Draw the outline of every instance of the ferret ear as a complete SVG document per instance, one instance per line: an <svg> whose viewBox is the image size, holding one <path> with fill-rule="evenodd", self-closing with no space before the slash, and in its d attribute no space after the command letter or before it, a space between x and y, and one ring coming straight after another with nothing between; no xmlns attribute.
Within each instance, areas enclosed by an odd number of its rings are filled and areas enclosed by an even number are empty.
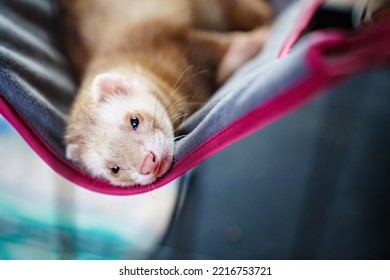
<svg viewBox="0 0 390 280"><path fill-rule="evenodd" d="M112 72L108 72L106 73L98 74L94 79L92 83L92 93L93 99L97 102L104 100L108 96L115 93L122 92L127 92L131 86L130 82L126 80L124 76L118 73Z"/></svg>
<svg viewBox="0 0 390 280"><path fill-rule="evenodd" d="M73 161L79 161L80 157L80 150L79 145L74 143L71 143L66 145L66 158Z"/></svg>

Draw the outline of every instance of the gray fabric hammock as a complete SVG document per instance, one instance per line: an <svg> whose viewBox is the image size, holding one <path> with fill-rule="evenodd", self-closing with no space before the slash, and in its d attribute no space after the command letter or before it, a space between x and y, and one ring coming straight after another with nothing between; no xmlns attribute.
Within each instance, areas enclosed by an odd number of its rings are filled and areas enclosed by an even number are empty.
<svg viewBox="0 0 390 280"><path fill-rule="evenodd" d="M96 192L118 195L128 195L146 192L162 186L178 177L212 154L302 105L324 89L363 70L385 64L389 61L390 31L389 21L384 21L374 26L356 30L347 30L340 28L324 29L307 33L323 1L296 1L290 5L279 4L280 11L273 26L271 37L264 50L256 57L245 65L218 90L206 105L192 116L182 125L181 130L185 136L176 143L173 167L161 180L147 186L116 187L103 180L89 176L66 159L63 141L64 121L77 89L70 67L58 39L57 12L55 1L4 0L0 4L0 112L16 129L30 146L58 173L76 184Z"/></svg>

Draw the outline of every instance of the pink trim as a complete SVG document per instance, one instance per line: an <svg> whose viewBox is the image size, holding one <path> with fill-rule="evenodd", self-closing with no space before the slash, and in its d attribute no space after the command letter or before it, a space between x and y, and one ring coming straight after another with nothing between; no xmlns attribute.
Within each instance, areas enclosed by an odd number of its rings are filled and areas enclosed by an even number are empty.
<svg viewBox="0 0 390 280"><path fill-rule="evenodd" d="M308 75L294 85L276 95L272 98L236 120L201 144L175 164L168 176L173 177L179 176L199 163L203 160L232 143L267 125L275 120L292 111L306 102L320 91L338 82L343 78L367 68L388 63L390 60L389 48L390 44L390 36L385 36L390 31L390 20L381 25L357 34L358 35L350 35L337 32L330 32L318 33L318 42L313 44L306 54L306 63L310 71ZM326 55L332 55L332 51L338 52L341 48L343 51L336 57L329 57Z"/></svg>
<svg viewBox="0 0 390 280"><path fill-rule="evenodd" d="M163 186L183 174L203 160L232 143L263 127L305 103L320 90L332 85L340 79L377 64L383 64L390 60L389 48L390 44L390 36L388 36L390 28L390 20L361 33L349 35L337 32L318 33L312 38L316 40L306 53L306 62L310 71L306 77L279 93L269 100L261 104L232 123L208 139L177 162L163 179L149 186L137 186L126 188L113 186L105 181L92 178L84 174L63 158L59 157L29 125L26 121L0 93L0 112L15 128L26 141L43 160L58 173L73 182L87 189L97 192L114 195L132 195L147 192ZM328 53L332 56L327 57Z"/></svg>
<svg viewBox="0 0 390 280"><path fill-rule="evenodd" d="M296 24L293 29L287 37L277 57L280 58L287 54L291 49L292 47L297 41L302 34L305 29L314 15L318 8L324 1L325 0L310 0L310 2L306 8L302 13L301 16Z"/></svg>
<svg viewBox="0 0 390 280"><path fill-rule="evenodd" d="M344 34L336 32L326 32L327 39L324 43L321 50L324 57L322 63L322 70L327 72L327 75L336 77L340 76L341 77L355 73L364 69L371 68L377 65L384 65L390 62L390 36L386 35L390 33L390 19L381 22L381 24L373 26L369 29L356 34ZM319 58L311 58L314 60ZM318 66L318 61L315 62Z"/></svg>
<svg viewBox="0 0 390 280"><path fill-rule="evenodd" d="M179 176L175 173L165 177L164 179L149 186L134 186L127 188L115 186L104 180L94 178L84 173L52 150L52 149L42 137L30 126L28 121L9 103L0 91L0 113L16 130L31 148L57 173L72 182L82 187L90 190L96 192L113 195L134 195L144 193L165 185Z"/></svg>
<svg viewBox="0 0 390 280"><path fill-rule="evenodd" d="M77 183L80 181L78 176L79 172L73 166L58 155L54 152L51 148L41 137L34 129L30 127L29 122L21 115L14 108L0 93L0 112L4 117L18 132L22 137L35 152L54 170L65 177ZM89 178L84 178L83 181L88 181Z"/></svg>

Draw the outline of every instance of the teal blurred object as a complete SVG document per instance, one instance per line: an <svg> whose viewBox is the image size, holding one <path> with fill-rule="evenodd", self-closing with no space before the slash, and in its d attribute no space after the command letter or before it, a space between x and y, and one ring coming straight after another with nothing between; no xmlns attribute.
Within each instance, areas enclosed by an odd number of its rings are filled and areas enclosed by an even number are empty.
<svg viewBox="0 0 390 280"><path fill-rule="evenodd" d="M53 221L47 221L39 217L33 218L27 216L13 208L4 207L4 201L0 200L1 205L0 232L0 259L68 259L72 258L83 259L128 259L130 255L124 247L130 248L129 243L114 232L103 228L99 228L77 231L72 227L68 225L63 226ZM64 212L59 215L66 215Z"/></svg>

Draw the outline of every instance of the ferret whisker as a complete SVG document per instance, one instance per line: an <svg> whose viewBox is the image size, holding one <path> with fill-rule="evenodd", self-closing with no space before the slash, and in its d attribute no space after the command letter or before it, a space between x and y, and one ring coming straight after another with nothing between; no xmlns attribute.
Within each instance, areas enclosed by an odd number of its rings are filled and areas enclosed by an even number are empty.
<svg viewBox="0 0 390 280"><path fill-rule="evenodd" d="M188 82L192 79L202 74L207 72L207 70L200 70L197 72L193 73L184 80L182 82L181 80L181 84L175 83L175 85L172 90L170 96L173 96L173 94L181 90L182 87ZM181 74L183 74L189 69L187 66L187 69ZM180 76L180 80L182 77L183 76ZM177 100L180 102L181 102L181 100ZM178 79L177 81L179 81Z"/></svg>
<svg viewBox="0 0 390 280"><path fill-rule="evenodd" d="M177 101L176 102L172 104L172 108L170 108L167 112L169 115L173 113L171 112L181 111L189 105L188 102L183 101L179 100Z"/></svg>
<svg viewBox="0 0 390 280"><path fill-rule="evenodd" d="M190 65L184 69L180 75L178 77L173 87L173 91L177 90L176 89L176 87L181 79L187 71L188 71L195 66L192 64Z"/></svg>
<svg viewBox="0 0 390 280"><path fill-rule="evenodd" d="M179 78L176 82L174 87L170 95L171 96L178 91L188 82L192 79L200 75L208 72L208 70L206 69L200 70L194 73L181 82L179 86L179 81L182 77L184 73L190 69L190 67L187 67L182 73ZM190 107L195 105L196 108L198 104L202 104L204 102L200 102L197 104L198 103L192 101L193 97L194 99L194 93L190 98L189 102L184 102L181 100L177 100L175 104L174 102L171 106L172 110L178 111L186 111L189 115ZM178 105L183 106L185 110L177 106L180 106ZM168 112L169 117L171 114L171 112Z"/></svg>
<svg viewBox="0 0 390 280"><path fill-rule="evenodd" d="M199 106L204 104L204 102L189 102L185 103L182 103L174 105L175 107L171 109L168 113L170 115L173 113L171 112L180 111L188 111L188 108L192 106L195 107L199 107Z"/></svg>
<svg viewBox="0 0 390 280"><path fill-rule="evenodd" d="M187 102L189 103L185 103L174 106L176 107L170 112L168 112L168 113L173 121L174 118L175 120L176 121L182 117L184 117L183 120L183 121L190 115L192 111L191 107L197 108L204 104L204 102ZM177 116L180 115L180 117Z"/></svg>
<svg viewBox="0 0 390 280"><path fill-rule="evenodd" d="M181 119L186 118L188 115L188 113L181 113L183 114L179 114L175 115L172 119L172 123L173 121L174 123Z"/></svg>
<svg viewBox="0 0 390 280"><path fill-rule="evenodd" d="M147 185L148 190L150 193L153 189L153 185L149 184L150 185Z"/></svg>
<svg viewBox="0 0 390 280"><path fill-rule="evenodd" d="M187 104L187 106L184 110L186 114L181 121L182 124L191 114L191 110L192 111L191 107L193 107L196 102L193 101L193 99L195 95L193 93L190 98L189 102L185 103ZM196 73L197 74L193 76L197 76L203 73L207 72L207 70L201 70Z"/></svg>
<svg viewBox="0 0 390 280"><path fill-rule="evenodd" d="M177 90L177 86L178 86L180 81L187 71L191 70L194 66L195 65L191 64L183 70L176 80L172 89L167 99L169 101L167 101L168 103L167 104L171 101L174 95L176 94ZM167 112L168 111L166 107L165 105L164 108ZM174 107L174 104L173 106L170 107ZM169 117L169 112L168 115ZM172 124L174 123L173 121Z"/></svg>
<svg viewBox="0 0 390 280"><path fill-rule="evenodd" d="M91 189L92 188L98 183L99 179L97 178L92 182L94 183L90 184Z"/></svg>
<svg viewBox="0 0 390 280"><path fill-rule="evenodd" d="M194 65L192 64L190 65L184 69L178 77L172 89L168 98L168 103L176 93L181 90L182 87L189 81L199 75L205 72L207 72L207 70L201 70L197 72L193 73L188 77L184 80L182 81L183 76L184 78L185 73L192 69ZM183 101L179 99L171 105L171 107L174 111L176 108L176 103L179 102L183 102ZM170 115L168 112L168 116Z"/></svg>

